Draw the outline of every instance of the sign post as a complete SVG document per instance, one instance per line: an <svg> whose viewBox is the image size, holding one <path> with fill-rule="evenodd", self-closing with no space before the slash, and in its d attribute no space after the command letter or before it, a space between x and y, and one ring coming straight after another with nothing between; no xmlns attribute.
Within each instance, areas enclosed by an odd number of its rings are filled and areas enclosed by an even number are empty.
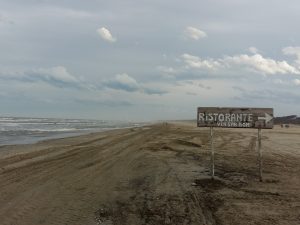
<svg viewBox="0 0 300 225"><path fill-rule="evenodd" d="M210 127L210 133L211 149L211 178L214 179L214 150L213 135L213 127Z"/></svg>
<svg viewBox="0 0 300 225"><path fill-rule="evenodd" d="M198 107L197 116L197 127L210 127L211 154L211 176L213 180L214 178L215 167L214 156L213 129L213 127L228 128L254 128L258 129L258 148L259 170L259 177L262 182L262 161L261 138L261 129L272 129L274 125L273 122L273 108L230 108L208 107Z"/></svg>
<svg viewBox="0 0 300 225"><path fill-rule="evenodd" d="M261 142L261 128L259 128L258 131L258 147L259 161L258 159L259 163L259 174L260 182L262 182L262 157Z"/></svg>

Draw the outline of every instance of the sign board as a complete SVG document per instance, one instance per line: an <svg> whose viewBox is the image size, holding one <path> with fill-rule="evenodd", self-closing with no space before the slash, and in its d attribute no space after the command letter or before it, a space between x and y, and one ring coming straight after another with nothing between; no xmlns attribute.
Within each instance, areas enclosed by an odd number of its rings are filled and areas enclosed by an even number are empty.
<svg viewBox="0 0 300 225"><path fill-rule="evenodd" d="M273 108L230 108L208 107L198 107L197 114L197 127L213 127L236 128L251 128L272 129L273 127Z"/></svg>

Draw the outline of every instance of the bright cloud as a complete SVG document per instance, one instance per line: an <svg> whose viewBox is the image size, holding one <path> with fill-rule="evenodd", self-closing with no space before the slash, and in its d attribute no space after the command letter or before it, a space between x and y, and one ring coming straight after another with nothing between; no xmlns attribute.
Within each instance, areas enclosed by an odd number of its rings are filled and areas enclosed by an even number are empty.
<svg viewBox="0 0 300 225"><path fill-rule="evenodd" d="M295 62L300 65L300 47L287 47L283 49L282 52L286 55L292 55L297 57L297 60Z"/></svg>
<svg viewBox="0 0 300 225"><path fill-rule="evenodd" d="M294 79L293 82L295 85L300 86L300 79Z"/></svg>
<svg viewBox="0 0 300 225"><path fill-rule="evenodd" d="M114 37L113 37L111 33L107 28L103 27L98 29L97 28L97 32L103 40L107 41L113 43L111 42L116 42L117 39Z"/></svg>
<svg viewBox="0 0 300 225"><path fill-rule="evenodd" d="M242 54L243 55L238 55L230 57L224 57L223 62L227 64L231 67L235 65L247 68L253 70L258 73L269 74L300 74L300 71L296 68L289 64L285 61L277 61L273 59L269 58L266 58L259 54L252 55Z"/></svg>
<svg viewBox="0 0 300 225"><path fill-rule="evenodd" d="M184 30L185 37L190 39L197 40L207 37L207 36L206 32L203 31L194 27L188 26L190 27L186 27L185 32Z"/></svg>
<svg viewBox="0 0 300 225"><path fill-rule="evenodd" d="M176 69L172 67L158 66L157 69L163 77L168 78L176 78L174 77L182 71L180 69Z"/></svg>
<svg viewBox="0 0 300 225"><path fill-rule="evenodd" d="M209 70L214 70L218 69L221 65L221 64L218 60L210 59L202 59L199 57L188 54L184 54L181 56L185 63L187 68L195 68Z"/></svg>
<svg viewBox="0 0 300 225"><path fill-rule="evenodd" d="M200 69L210 71L218 71L222 68L222 71L229 70L246 69L246 70L269 75L280 74L300 74L300 71L294 66L290 64L285 60L281 61L277 61L273 59L264 57L260 54L255 54L251 55L243 54L232 56L226 56L222 58L214 59L211 58L205 59L200 58L200 57L188 54L183 54L181 57L183 60L187 69L192 68Z"/></svg>
<svg viewBox="0 0 300 225"><path fill-rule="evenodd" d="M250 53L255 54L259 53L259 50L255 47L249 47L248 50Z"/></svg>

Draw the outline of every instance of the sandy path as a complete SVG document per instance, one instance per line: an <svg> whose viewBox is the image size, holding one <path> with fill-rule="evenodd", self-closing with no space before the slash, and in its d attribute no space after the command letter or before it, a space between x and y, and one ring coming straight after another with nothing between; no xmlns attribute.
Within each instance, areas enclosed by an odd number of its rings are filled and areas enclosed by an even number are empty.
<svg viewBox="0 0 300 225"><path fill-rule="evenodd" d="M217 178L214 182L209 179L209 154L208 129L199 129L187 124L161 124L149 127L119 130L84 136L43 142L33 145L1 147L0 160L0 225L33 225L38 224L75 225L118 224L116 225L169 224L176 225L191 224L300 224L300 128L283 129L279 128L263 132L264 166L264 183L257 182L256 131L249 129L216 129L216 172Z"/></svg>

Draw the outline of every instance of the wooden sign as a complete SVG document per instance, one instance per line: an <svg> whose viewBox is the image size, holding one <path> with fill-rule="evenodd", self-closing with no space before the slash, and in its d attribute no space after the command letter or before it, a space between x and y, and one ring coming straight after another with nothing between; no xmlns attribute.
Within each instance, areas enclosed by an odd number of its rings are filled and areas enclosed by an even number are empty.
<svg viewBox="0 0 300 225"><path fill-rule="evenodd" d="M251 128L268 129L272 129L274 124L273 119L273 108L230 108L208 107L198 107L197 114L197 127L213 127L236 128Z"/></svg>

